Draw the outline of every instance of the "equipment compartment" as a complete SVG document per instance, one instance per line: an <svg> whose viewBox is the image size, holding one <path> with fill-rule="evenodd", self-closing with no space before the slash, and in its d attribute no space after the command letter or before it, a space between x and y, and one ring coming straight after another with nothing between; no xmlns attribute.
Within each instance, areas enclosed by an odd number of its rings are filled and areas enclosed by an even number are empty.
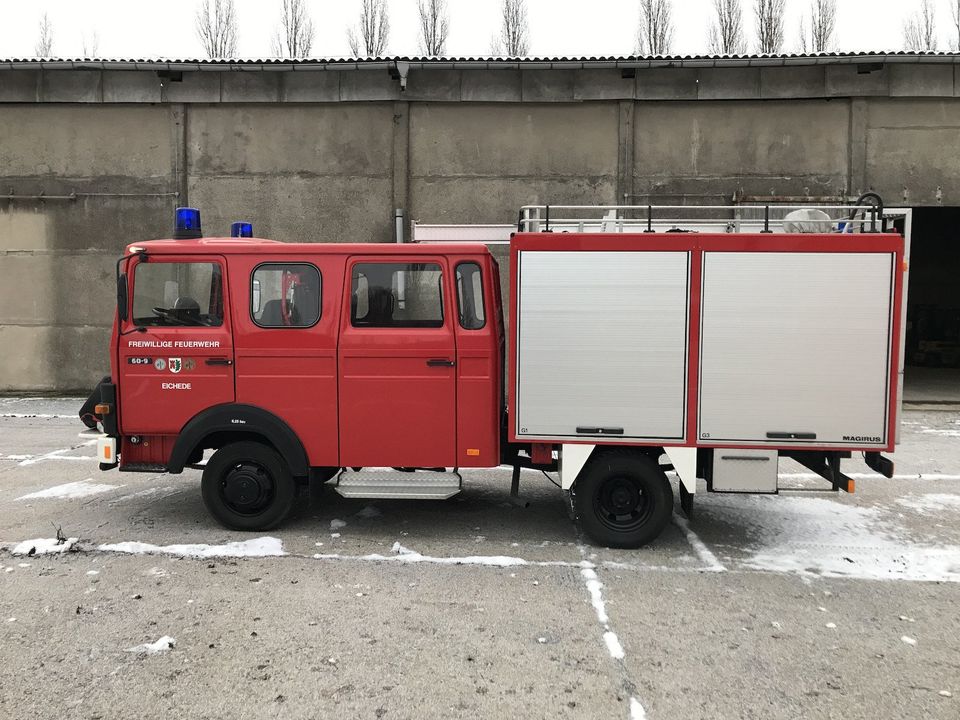
<svg viewBox="0 0 960 720"><path fill-rule="evenodd" d="M871 445L881 447L887 443L890 382L894 253L778 252L704 252L701 333L699 440L708 443L759 443L786 446Z"/></svg>
<svg viewBox="0 0 960 720"><path fill-rule="evenodd" d="M551 438L596 437L681 440L684 436L685 416L689 265L689 252L619 251L524 251L519 254L519 297L517 339L517 436Z"/></svg>
<svg viewBox="0 0 960 720"><path fill-rule="evenodd" d="M778 452L774 450L764 450L728 449L718 448L713 451L711 491L720 492L772 493L777 492L778 474Z"/></svg>

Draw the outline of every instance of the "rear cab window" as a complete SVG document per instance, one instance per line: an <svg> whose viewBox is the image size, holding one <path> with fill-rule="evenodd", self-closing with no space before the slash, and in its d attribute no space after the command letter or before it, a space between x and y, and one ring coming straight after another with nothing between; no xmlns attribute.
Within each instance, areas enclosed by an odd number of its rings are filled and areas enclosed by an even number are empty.
<svg viewBox="0 0 960 720"><path fill-rule="evenodd" d="M140 262L135 268L132 317L135 325L141 327L193 327L202 326L213 327L222 325L224 312L222 269L219 264L211 262L165 262L152 259L148 262Z"/></svg>
<svg viewBox="0 0 960 720"><path fill-rule="evenodd" d="M352 273L351 300L351 322L354 327L381 328L440 328L444 325L442 279L441 265L434 263L401 263L373 262L355 264Z"/></svg>

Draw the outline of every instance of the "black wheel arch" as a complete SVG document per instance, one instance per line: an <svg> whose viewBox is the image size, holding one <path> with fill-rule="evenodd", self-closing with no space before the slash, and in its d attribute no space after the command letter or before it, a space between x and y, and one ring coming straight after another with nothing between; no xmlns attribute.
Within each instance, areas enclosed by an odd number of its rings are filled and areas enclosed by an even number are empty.
<svg viewBox="0 0 960 720"><path fill-rule="evenodd" d="M228 442L259 439L273 446L286 462L292 475L299 478L308 477L310 468L306 452L299 438L285 421L265 409L252 405L236 403L227 403L208 408L192 418L182 429L174 445L166 470L171 473L180 473L196 450L208 447L219 447Z"/></svg>

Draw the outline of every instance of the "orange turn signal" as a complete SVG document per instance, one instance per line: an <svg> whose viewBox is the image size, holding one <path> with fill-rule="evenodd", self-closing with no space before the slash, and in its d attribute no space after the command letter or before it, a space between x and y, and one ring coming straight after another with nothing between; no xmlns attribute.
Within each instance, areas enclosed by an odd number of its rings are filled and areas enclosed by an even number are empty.
<svg viewBox="0 0 960 720"><path fill-rule="evenodd" d="M469 456L479 456L480 454L480 449L468 448L465 453Z"/></svg>
<svg viewBox="0 0 960 720"><path fill-rule="evenodd" d="M109 414L111 409L110 405L105 403L95 405L95 414L101 416Z"/></svg>

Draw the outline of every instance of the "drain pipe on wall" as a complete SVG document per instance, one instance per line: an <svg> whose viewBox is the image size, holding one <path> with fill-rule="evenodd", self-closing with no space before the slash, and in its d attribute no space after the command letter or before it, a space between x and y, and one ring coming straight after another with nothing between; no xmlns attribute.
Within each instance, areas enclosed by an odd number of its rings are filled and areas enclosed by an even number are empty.
<svg viewBox="0 0 960 720"><path fill-rule="evenodd" d="M401 244L406 242L404 235L405 213L404 209L398 208L394 210L395 232L395 242Z"/></svg>

